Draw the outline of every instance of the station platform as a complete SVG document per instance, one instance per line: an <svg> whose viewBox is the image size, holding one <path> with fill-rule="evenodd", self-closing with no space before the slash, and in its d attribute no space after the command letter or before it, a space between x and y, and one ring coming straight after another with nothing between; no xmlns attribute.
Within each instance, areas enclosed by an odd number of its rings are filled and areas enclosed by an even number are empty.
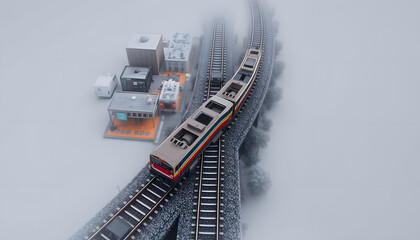
<svg viewBox="0 0 420 240"><path fill-rule="evenodd" d="M150 140L154 140L156 136L157 130L158 129L160 116L155 116L154 121L156 126L153 126L153 119L137 119L129 118L125 121L117 119L114 119L113 124L118 128L113 131L110 130L110 124L108 124L107 129L105 133L105 137L118 138L129 139Z"/></svg>

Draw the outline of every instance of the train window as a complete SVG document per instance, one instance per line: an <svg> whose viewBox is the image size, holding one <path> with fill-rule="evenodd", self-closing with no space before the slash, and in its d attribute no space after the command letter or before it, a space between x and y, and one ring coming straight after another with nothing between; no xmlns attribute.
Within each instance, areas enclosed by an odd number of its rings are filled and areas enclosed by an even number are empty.
<svg viewBox="0 0 420 240"><path fill-rule="evenodd" d="M150 155L150 160L154 163L159 165L161 162L162 161L158 160L158 158L152 155Z"/></svg>
<svg viewBox="0 0 420 240"><path fill-rule="evenodd" d="M247 83L250 79L251 75L252 77L252 72L241 71L243 70L245 69L243 69L235 75L233 79L236 80L237 80Z"/></svg>
<svg viewBox="0 0 420 240"><path fill-rule="evenodd" d="M233 78L235 80L246 82L250 81L249 80L249 76L252 75L248 72L241 71L237 73Z"/></svg>
<svg viewBox="0 0 420 240"><path fill-rule="evenodd" d="M142 89L146 88L146 84L144 80L139 80L137 83L140 89Z"/></svg>
<svg viewBox="0 0 420 240"><path fill-rule="evenodd" d="M171 140L171 141L181 147L182 147L186 146L184 145L191 146L198 137L198 136L187 130L183 128L173 137L175 138Z"/></svg>
<svg viewBox="0 0 420 240"><path fill-rule="evenodd" d="M206 109L207 108L214 111L214 112L221 113L225 108L225 106L213 101L211 101L206 105Z"/></svg>
<svg viewBox="0 0 420 240"><path fill-rule="evenodd" d="M162 161L161 161L156 157L152 155L150 155L150 160L154 163L169 171L172 170L172 167L168 164Z"/></svg>
<svg viewBox="0 0 420 240"><path fill-rule="evenodd" d="M233 82L227 87L227 88L225 92L223 94L226 96L233 98L235 98L236 95L242 87L242 86Z"/></svg>
<svg viewBox="0 0 420 240"><path fill-rule="evenodd" d="M251 58L247 58L247 59L244 64L244 66L249 68L253 68L256 61L255 59Z"/></svg>
<svg viewBox="0 0 420 240"><path fill-rule="evenodd" d="M207 126L213 119L213 117L206 115L208 114L201 113L194 119L197 121Z"/></svg>

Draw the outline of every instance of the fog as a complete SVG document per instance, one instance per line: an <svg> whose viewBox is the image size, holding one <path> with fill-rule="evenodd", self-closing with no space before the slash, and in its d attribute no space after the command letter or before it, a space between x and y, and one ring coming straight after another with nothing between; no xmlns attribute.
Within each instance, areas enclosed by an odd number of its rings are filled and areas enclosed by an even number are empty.
<svg viewBox="0 0 420 240"><path fill-rule="evenodd" d="M309 1L270 1L269 5L279 23L277 39L283 44L279 59L286 65L278 85L282 90L282 97L266 115L271 119L270 138L266 148L259 150L260 166L271 176L271 187L264 195L248 199L243 207L242 218L246 224L245 239L352 239L420 239L420 190L420 154L419 73L420 39L418 10L420 6L416 1ZM125 186L146 163L148 154L154 147L153 143L102 138L108 118L106 109L110 100L97 99L92 89L98 75L108 72L120 73L127 61L124 48L134 32L168 33L177 31L201 34L203 21L216 11L228 11L235 21L235 30L245 36L249 21L247 1L211 2L186 0L178 1L79 1L62 2L40 1L0 1L0 106L2 110L0 121L0 227L3 239L67 239L91 218Z"/></svg>
<svg viewBox="0 0 420 240"><path fill-rule="evenodd" d="M279 21L279 38L283 45L280 55L285 67L280 83L282 90L282 98L268 114L273 121L268 147L260 151L261 159L259 163L271 176L272 188L262 197L247 201L242 215L247 225L246 239L257 239L262 236L273 239L419 239L420 190L419 163L420 123L419 107L420 97L420 75L417 69L420 53L418 24L420 19L416 10L420 7L417 1L277 1L276 6L276 17Z"/></svg>

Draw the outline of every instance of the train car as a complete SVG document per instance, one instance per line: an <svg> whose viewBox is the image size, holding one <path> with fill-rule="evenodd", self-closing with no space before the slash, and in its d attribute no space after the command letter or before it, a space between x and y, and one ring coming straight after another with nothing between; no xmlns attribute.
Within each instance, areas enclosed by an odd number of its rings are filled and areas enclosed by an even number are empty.
<svg viewBox="0 0 420 240"><path fill-rule="evenodd" d="M211 142L217 140L220 136L224 127L228 125L233 117L240 108L249 92L256 78L261 58L261 50L253 49L248 49L240 66L232 79L228 81L216 95L210 98L189 118L183 123L160 145L150 154L150 171L174 183L176 183L198 163L196 159L207 146Z"/></svg>
<svg viewBox="0 0 420 240"><path fill-rule="evenodd" d="M261 50L253 49L249 49L246 53L244 58L240 66L235 74L232 79L228 81L216 95L227 100L231 101L235 106L235 113L241 107L255 80L258 72L258 69L261 58Z"/></svg>
<svg viewBox="0 0 420 240"><path fill-rule="evenodd" d="M233 113L234 106L233 103L217 96L213 96L206 101L194 114L183 123L165 140L150 154L150 171L158 175L175 183L177 182L197 164L197 158L205 148L213 141L219 138L224 128L230 123Z"/></svg>

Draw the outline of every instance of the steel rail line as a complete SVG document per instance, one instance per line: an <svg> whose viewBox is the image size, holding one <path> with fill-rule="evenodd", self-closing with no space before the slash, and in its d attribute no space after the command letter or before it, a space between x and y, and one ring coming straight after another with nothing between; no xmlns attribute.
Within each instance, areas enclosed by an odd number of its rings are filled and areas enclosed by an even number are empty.
<svg viewBox="0 0 420 240"><path fill-rule="evenodd" d="M197 192L196 214L193 218L194 222L192 225L194 229L191 234L194 234L194 239L219 239L224 234L221 230L223 217L221 217L222 209L223 205L221 201L223 198L222 194L223 180L224 149L224 134L214 143L209 145L201 156L197 180L196 186L198 186ZM252 18L252 24L248 49L264 49L264 33L263 18L262 11L257 1L251 1L250 3ZM211 92L213 67L213 53L219 49L216 46L217 36L216 32L217 26L215 26L213 35L214 35L212 52L210 62L210 68L207 96L203 99L206 100L212 96ZM222 85L218 85L219 88L214 89L214 95L219 91ZM237 118L240 114L241 110L240 108ZM258 68L254 71L258 71Z"/></svg>
<svg viewBox="0 0 420 240"><path fill-rule="evenodd" d="M128 202L124 202L124 206L121 208L117 208L117 212L111 215L111 219L104 220L104 224L96 229L95 233L90 237L85 239L95 240L127 239L134 235L136 231L147 219L151 218L151 214L156 211L156 209L166 198L175 187L166 182L162 179L155 176L152 176L140 190L136 190L136 194L134 196L130 196L130 200Z"/></svg>
<svg viewBox="0 0 420 240"><path fill-rule="evenodd" d="M193 224L194 230L192 233L195 239L205 239L203 238L217 239L222 234L220 220L223 218L220 216L222 212L221 208L222 190L222 166L223 162L222 158L224 150L223 134L219 139L209 145L200 157L200 164L198 168L199 177L196 178L197 182L194 186L197 186L197 202L193 203L198 207L193 211L197 214L193 218ZM208 79L207 88L207 92L203 100L205 101L212 96L216 95L218 91L222 88L225 77L225 27L223 19L215 19L213 31L211 52L209 58L209 66L207 75Z"/></svg>

